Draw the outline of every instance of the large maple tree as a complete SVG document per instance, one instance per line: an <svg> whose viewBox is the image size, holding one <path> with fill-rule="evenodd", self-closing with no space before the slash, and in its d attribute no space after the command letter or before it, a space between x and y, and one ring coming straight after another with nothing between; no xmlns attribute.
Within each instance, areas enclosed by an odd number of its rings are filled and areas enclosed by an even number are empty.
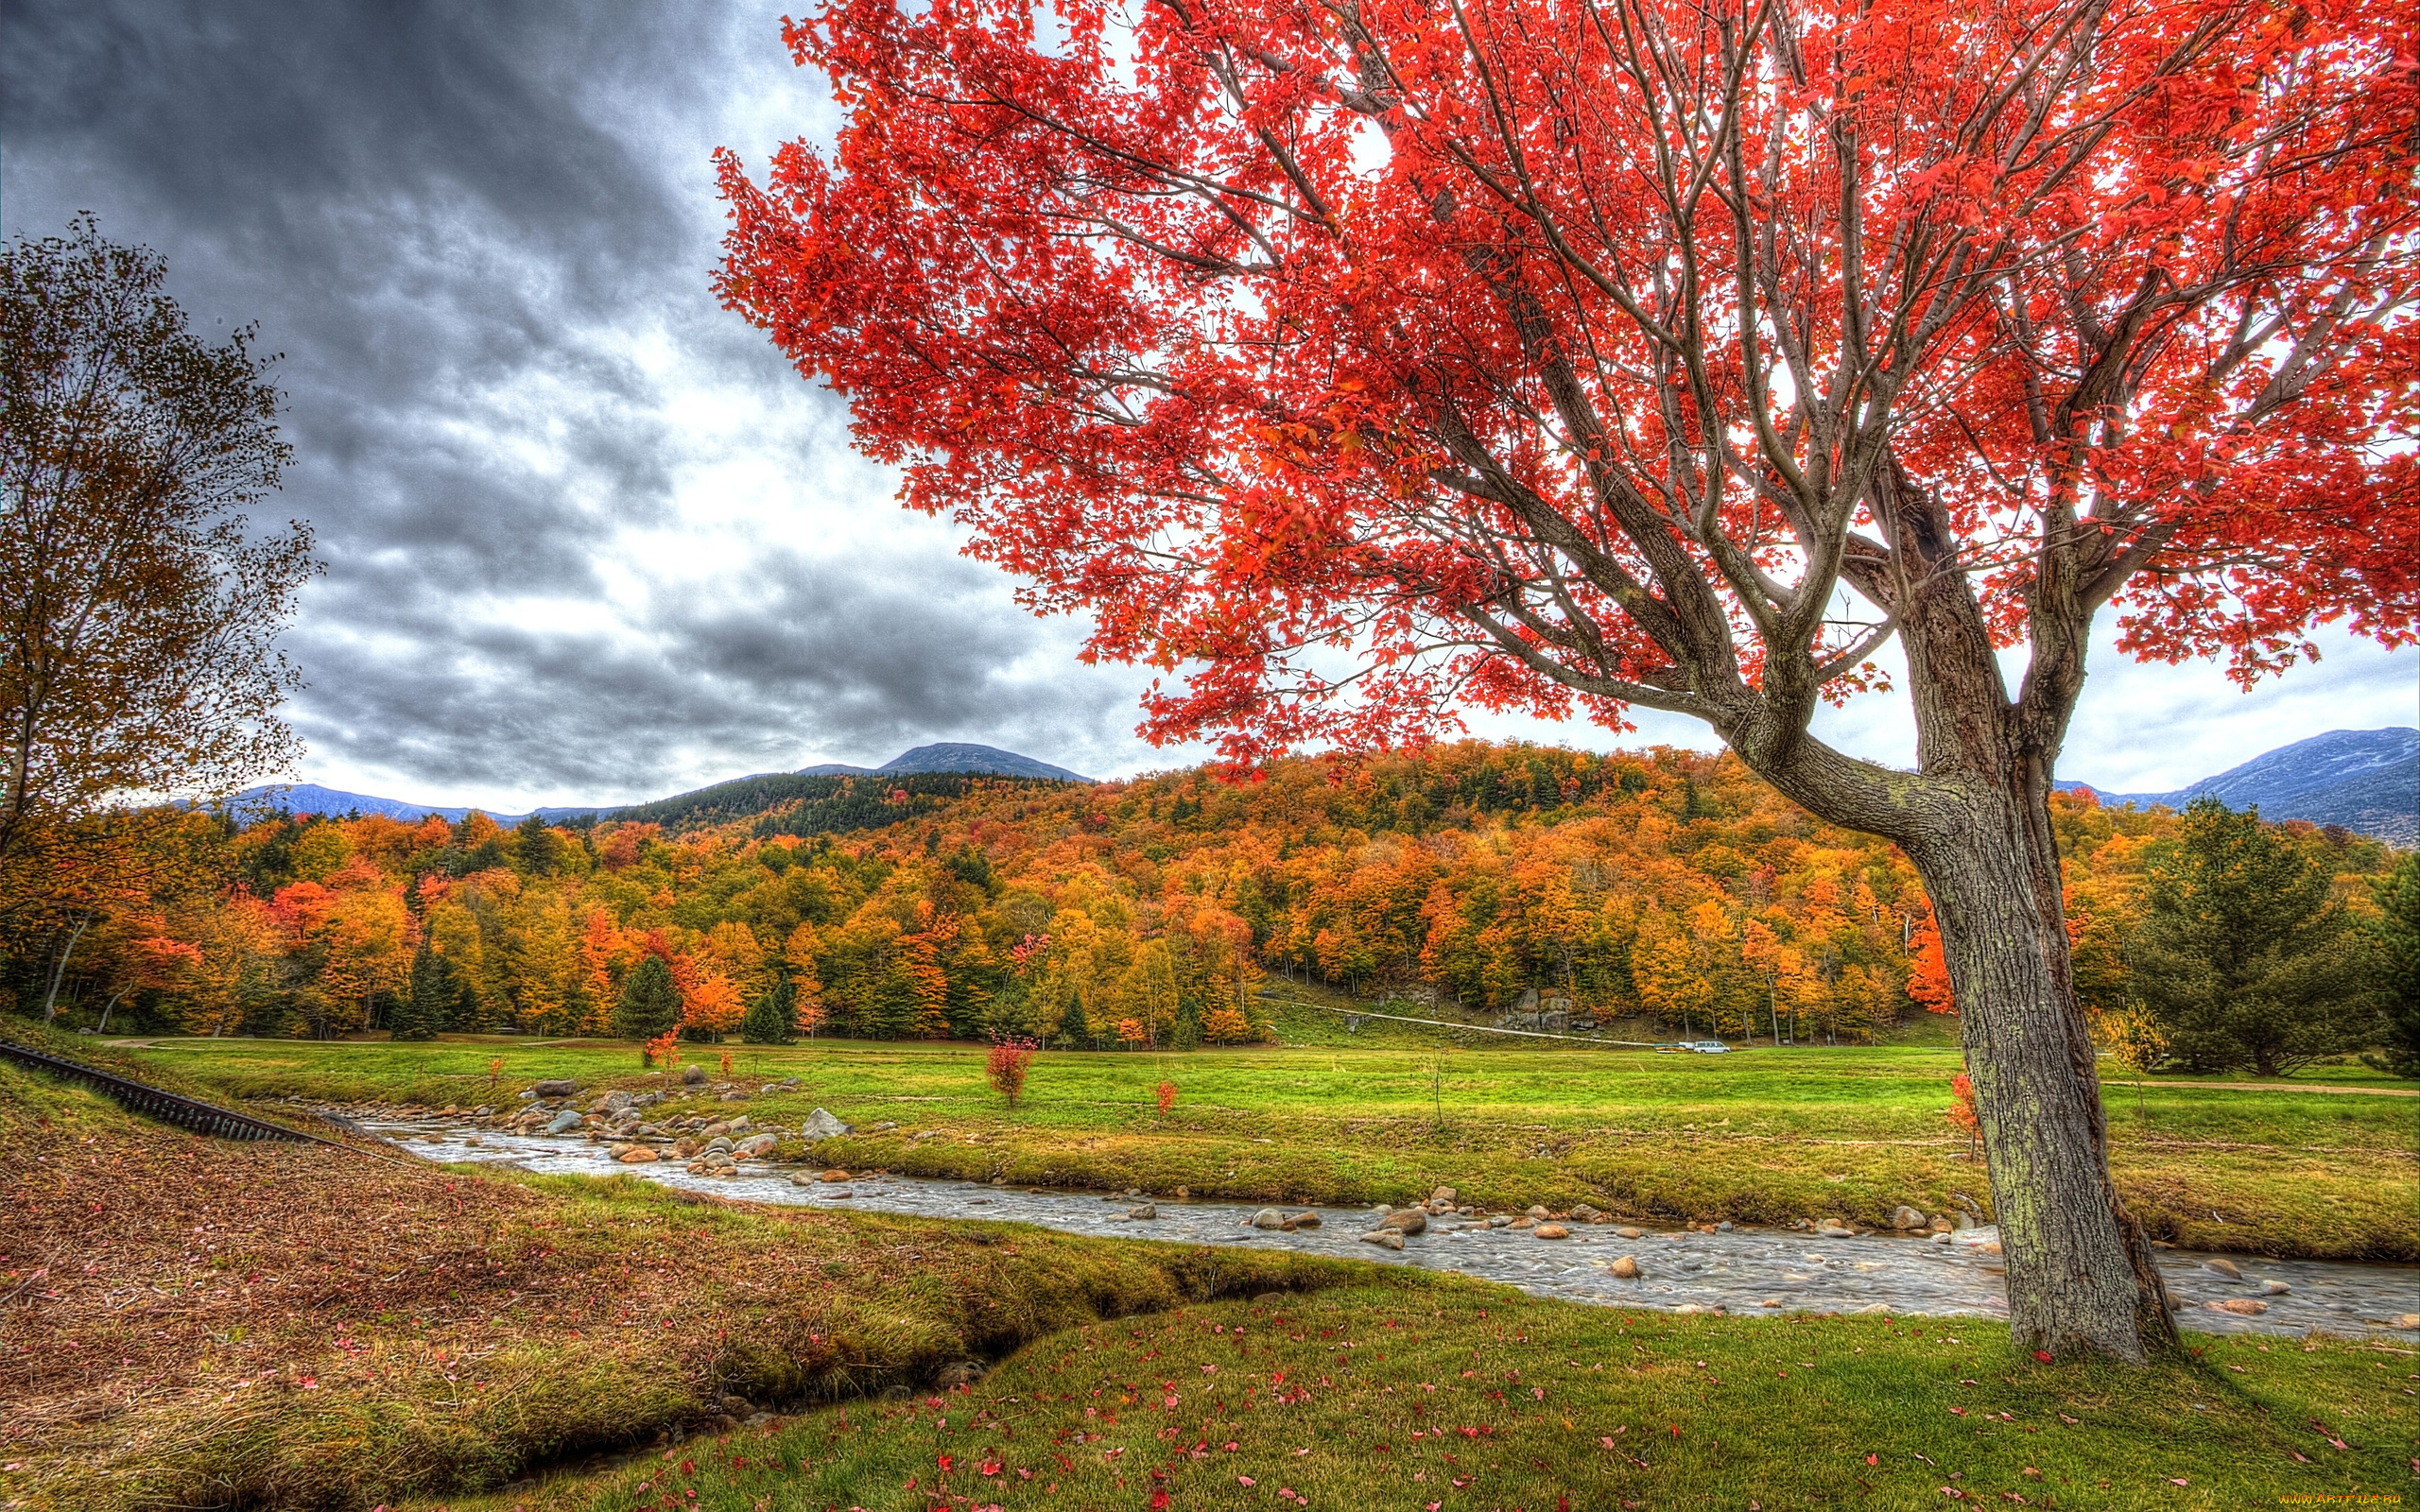
<svg viewBox="0 0 2420 1512"><path fill-rule="evenodd" d="M1145 726L1154 737L1218 736L1238 759L1318 741L1361 746L1424 738L1461 703L1619 723L1631 704L1695 715L1800 805L1902 846L1935 901L2005 1238L2012 1324L2025 1348L2139 1359L2173 1336L2164 1288L2111 1183L2091 1049L2073 994L2046 795L2102 611L2135 657L2224 656L2246 681L2295 660L2319 621L2399 644L2414 636L2414 94L2409 15L2386 0L834 0L786 35L797 60L830 77L842 118L829 151L786 146L761 182L726 153L726 301L850 400L860 444L904 469L907 502L970 525L976 552L1026 577L1035 609L1090 612L1096 653L1162 667ZM1909 773L1853 759L1807 732L1815 706L1876 685L1876 652L1898 640L1921 762Z"/></svg>

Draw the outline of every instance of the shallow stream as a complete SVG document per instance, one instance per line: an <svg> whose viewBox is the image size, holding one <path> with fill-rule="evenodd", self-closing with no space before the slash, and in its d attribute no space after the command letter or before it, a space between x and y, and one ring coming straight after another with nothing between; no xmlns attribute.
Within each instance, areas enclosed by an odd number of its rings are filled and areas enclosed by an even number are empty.
<svg viewBox="0 0 2420 1512"><path fill-rule="evenodd" d="M1129 1196L872 1175L838 1183L792 1183L799 1168L750 1161L727 1177L693 1175L675 1160L623 1166L582 1138L512 1134L444 1124L364 1121L361 1125L436 1161L512 1164L544 1174L627 1175L735 1199L944 1218L1015 1221L1083 1235L1270 1248L1456 1272L1512 1284L1536 1295L1592 1304L1673 1310L1880 1312L1936 1316L2006 1316L2004 1268L1991 1229L1966 1229L1945 1245L1915 1237L1875 1235L1832 1239L1785 1229L1647 1230L1636 1240L1619 1237L1616 1225L1573 1224L1562 1241L1448 1214L1396 1252L1358 1240L1373 1216L1368 1209L1281 1209L1320 1213L1318 1228L1273 1232L1249 1227L1261 1204ZM2158 1260L2186 1327L2212 1332L2414 1333L2411 1315L2420 1307L2420 1267L2162 1251ZM1636 1259L1638 1278L1616 1278L1607 1268L1623 1255ZM2250 1315L2210 1308L2222 1301L2256 1302L2266 1310ZM1133 1220L1127 1213L1149 1200L1157 1217ZM2210 1267L2214 1260L2236 1266L2240 1280ZM2268 1281L2286 1284L2282 1296L2263 1292Z"/></svg>

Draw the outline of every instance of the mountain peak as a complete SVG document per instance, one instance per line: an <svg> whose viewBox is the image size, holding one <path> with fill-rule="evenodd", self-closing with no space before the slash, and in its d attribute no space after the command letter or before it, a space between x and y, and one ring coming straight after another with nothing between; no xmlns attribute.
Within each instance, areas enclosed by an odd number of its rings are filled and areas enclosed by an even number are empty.
<svg viewBox="0 0 2420 1512"><path fill-rule="evenodd" d="M2060 782L2060 789L2089 788L2104 803L2181 809L2200 797L2213 798L2233 810L2257 807L2268 821L2296 818L2342 827L2405 846L2420 843L2420 728L2393 727L2371 730L2338 730L2290 744L2174 791L2163 793L2118 793L2081 782Z"/></svg>
<svg viewBox="0 0 2420 1512"><path fill-rule="evenodd" d="M962 743L938 743L911 748L878 769L886 773L978 773L1090 783L1095 780L1021 754L981 745Z"/></svg>

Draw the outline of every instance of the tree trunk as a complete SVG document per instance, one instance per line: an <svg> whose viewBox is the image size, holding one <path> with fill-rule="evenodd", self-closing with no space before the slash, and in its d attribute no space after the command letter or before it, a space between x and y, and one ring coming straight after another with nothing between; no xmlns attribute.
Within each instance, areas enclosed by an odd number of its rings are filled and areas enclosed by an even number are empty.
<svg viewBox="0 0 2420 1512"><path fill-rule="evenodd" d="M2007 1265L2010 1325L2017 1348L2061 1354L2095 1353L2137 1363L2176 1342L2169 1303L2144 1237L2117 1194L2108 1161L2106 1128L2089 1038L2071 993L2055 850L2049 846L2047 804L1971 787L1961 822L1927 827L1906 846L1934 902L1964 1043Z"/></svg>

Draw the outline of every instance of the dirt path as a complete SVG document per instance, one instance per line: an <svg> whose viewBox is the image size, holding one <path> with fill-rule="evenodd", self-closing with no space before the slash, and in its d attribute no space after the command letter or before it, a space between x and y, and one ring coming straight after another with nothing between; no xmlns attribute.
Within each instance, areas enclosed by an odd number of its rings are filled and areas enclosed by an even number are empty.
<svg viewBox="0 0 2420 1512"><path fill-rule="evenodd" d="M2256 1091L2291 1091L2338 1094L2381 1095L2393 1097L2420 1097L2420 1089L2379 1088L2285 1082L2145 1081L2111 1081L2101 1082L2104 1087L2184 1088Z"/></svg>

